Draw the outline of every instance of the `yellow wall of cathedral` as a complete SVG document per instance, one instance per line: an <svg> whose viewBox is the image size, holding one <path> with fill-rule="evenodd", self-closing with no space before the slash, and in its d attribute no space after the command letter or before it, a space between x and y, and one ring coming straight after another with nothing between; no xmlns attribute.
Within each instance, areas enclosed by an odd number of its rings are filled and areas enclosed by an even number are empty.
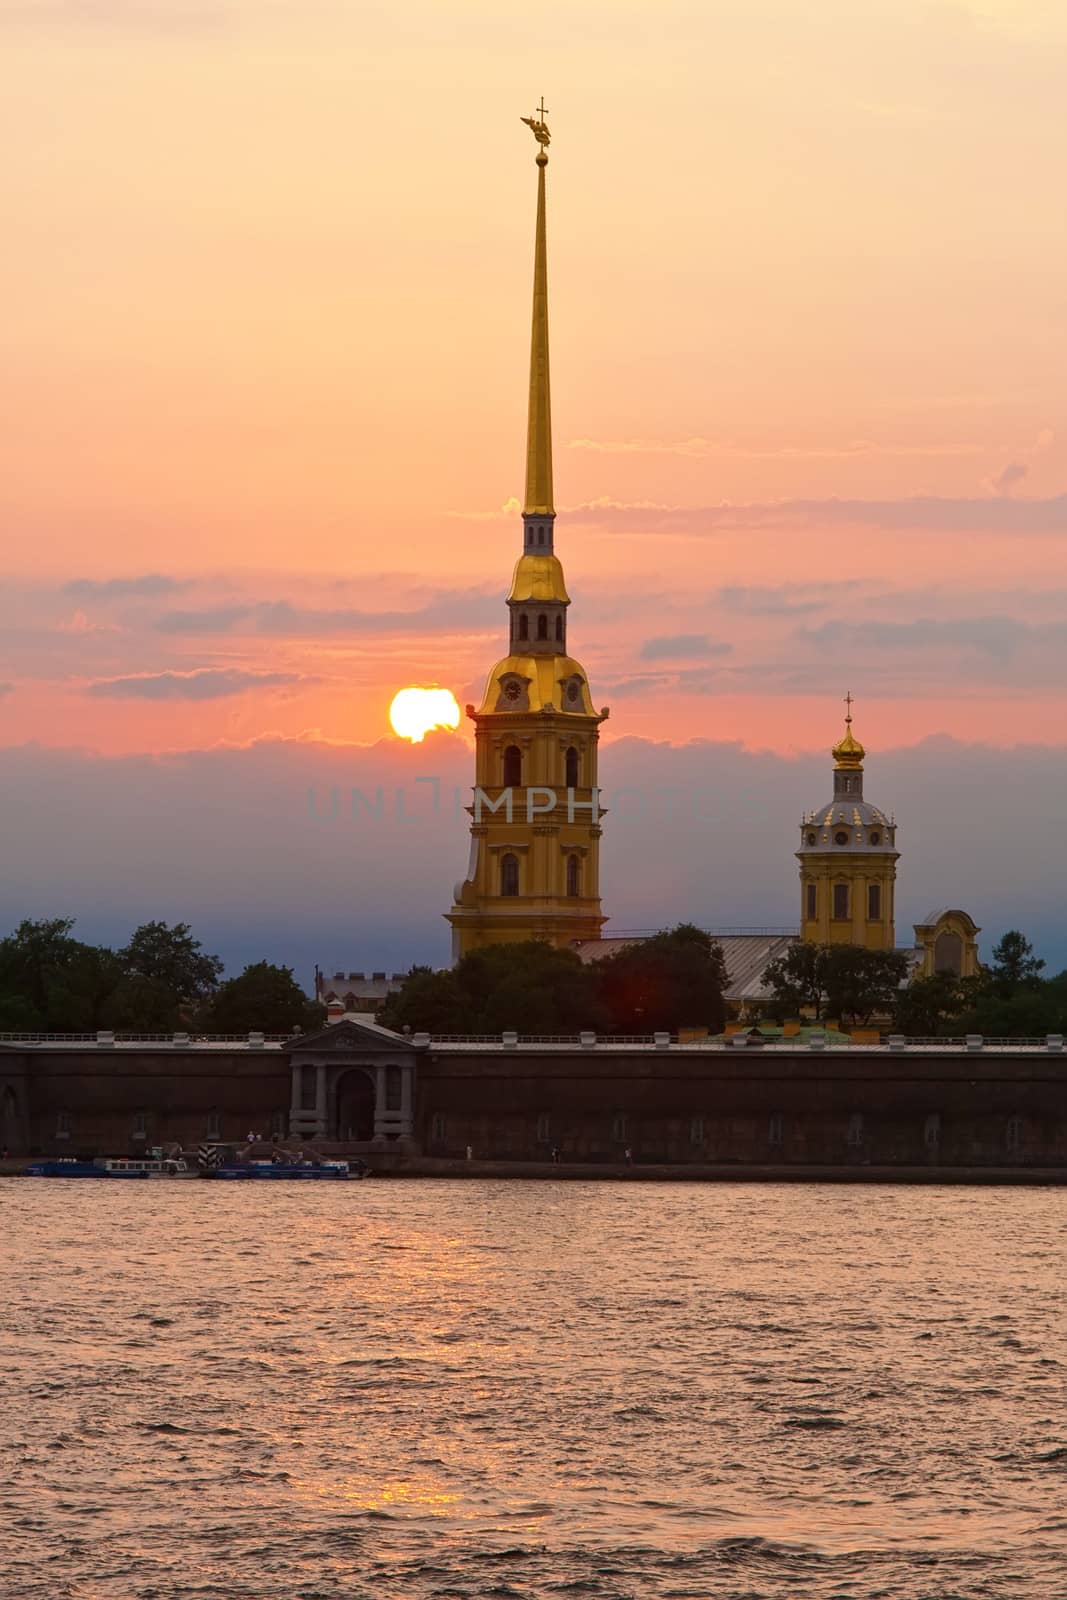
<svg viewBox="0 0 1067 1600"><path fill-rule="evenodd" d="M850 943L878 950L890 950L895 947L894 902L896 852L888 852L836 857L800 851L801 913L801 939L822 945Z"/></svg>
<svg viewBox="0 0 1067 1600"><path fill-rule="evenodd" d="M476 715L476 787L471 812L471 864L448 918L453 930L454 959L487 944L542 939L559 948L598 937L603 924L599 894L600 823L592 808L596 788L599 716L541 711Z"/></svg>

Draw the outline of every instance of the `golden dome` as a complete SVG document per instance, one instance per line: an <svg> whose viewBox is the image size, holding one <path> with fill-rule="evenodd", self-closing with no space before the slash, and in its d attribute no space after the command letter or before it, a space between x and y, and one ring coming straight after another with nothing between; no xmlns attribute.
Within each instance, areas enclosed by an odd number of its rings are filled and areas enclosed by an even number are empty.
<svg viewBox="0 0 1067 1600"><path fill-rule="evenodd" d="M481 714L504 710L529 711L557 711L595 716L587 678L582 665L570 657L558 655L531 656L511 655L496 664L489 676L480 709ZM518 685L517 692L509 685ZM510 688L505 692L505 680Z"/></svg>
<svg viewBox="0 0 1067 1600"><path fill-rule="evenodd" d="M853 736L851 729L852 718L850 712L846 717L846 729L844 737L833 748L832 753L837 770L848 770L861 768L865 757L865 750L861 743Z"/></svg>
<svg viewBox="0 0 1067 1600"><path fill-rule="evenodd" d="M525 554L518 559L515 567L512 584L508 599L513 602L554 602L569 603L569 597L566 590L562 566L556 555L542 554Z"/></svg>

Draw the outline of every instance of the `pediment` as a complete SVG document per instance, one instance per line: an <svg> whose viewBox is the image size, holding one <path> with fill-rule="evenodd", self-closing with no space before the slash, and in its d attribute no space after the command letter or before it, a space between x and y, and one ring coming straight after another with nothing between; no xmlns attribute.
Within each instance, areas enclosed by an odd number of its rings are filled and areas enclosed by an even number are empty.
<svg viewBox="0 0 1067 1600"><path fill-rule="evenodd" d="M368 1020L345 1019L311 1034L300 1036L287 1046L289 1054L332 1054L387 1055L394 1059L400 1053L414 1053L414 1047L410 1037L385 1028Z"/></svg>

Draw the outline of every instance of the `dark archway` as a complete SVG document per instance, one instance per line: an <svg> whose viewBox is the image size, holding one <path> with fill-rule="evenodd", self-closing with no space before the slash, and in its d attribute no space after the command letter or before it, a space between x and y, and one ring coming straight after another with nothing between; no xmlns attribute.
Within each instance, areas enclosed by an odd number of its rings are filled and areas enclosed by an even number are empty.
<svg viewBox="0 0 1067 1600"><path fill-rule="evenodd" d="M335 1112L332 1136L340 1140L368 1141L374 1138L376 1090L375 1079L367 1070L356 1068L345 1072L338 1079L335 1092Z"/></svg>
<svg viewBox="0 0 1067 1600"><path fill-rule="evenodd" d="M951 930L944 930L936 938L934 948L934 967L936 972L948 972L958 976L962 975L963 957L963 943L959 934Z"/></svg>
<svg viewBox="0 0 1067 1600"><path fill-rule="evenodd" d="M510 745L504 749L503 760L503 783L505 787L520 787L522 783L522 755L518 746Z"/></svg>
<svg viewBox="0 0 1067 1600"><path fill-rule="evenodd" d="M501 885L500 892L502 896L519 896L519 867L518 858L513 854L507 853L501 858L500 867Z"/></svg>

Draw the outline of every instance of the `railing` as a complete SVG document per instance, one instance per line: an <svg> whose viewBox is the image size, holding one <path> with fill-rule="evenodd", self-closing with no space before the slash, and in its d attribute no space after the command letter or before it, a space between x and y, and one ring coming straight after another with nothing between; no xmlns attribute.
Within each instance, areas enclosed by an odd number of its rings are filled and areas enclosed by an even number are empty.
<svg viewBox="0 0 1067 1600"><path fill-rule="evenodd" d="M745 1050L793 1053L809 1052L906 1053L912 1050L973 1053L1022 1050L1066 1054L1064 1035L984 1037L977 1035L946 1037L883 1035L875 1042L831 1038L817 1029L809 1029L805 1036L757 1037L743 1031L725 1037L697 1036L680 1042L676 1033L599 1034L592 1030L567 1034L443 1034L413 1033L398 1041L420 1048L466 1049L631 1049L735 1052ZM170 1033L128 1033L103 1030L94 1033L0 1032L0 1044L33 1046L52 1045L97 1047L164 1046L177 1049L226 1046L247 1048L282 1047L298 1042L303 1035L251 1032L246 1034Z"/></svg>
<svg viewBox="0 0 1067 1600"><path fill-rule="evenodd" d="M117 1044L159 1044L176 1045L223 1044L228 1043L248 1045L254 1037L256 1043L273 1044L288 1043L300 1035L286 1034L226 1034L182 1032L172 1033L136 1033L120 1031L100 1030L95 1032L75 1033L52 1033L36 1031L12 1031L0 1032L0 1043Z"/></svg>

